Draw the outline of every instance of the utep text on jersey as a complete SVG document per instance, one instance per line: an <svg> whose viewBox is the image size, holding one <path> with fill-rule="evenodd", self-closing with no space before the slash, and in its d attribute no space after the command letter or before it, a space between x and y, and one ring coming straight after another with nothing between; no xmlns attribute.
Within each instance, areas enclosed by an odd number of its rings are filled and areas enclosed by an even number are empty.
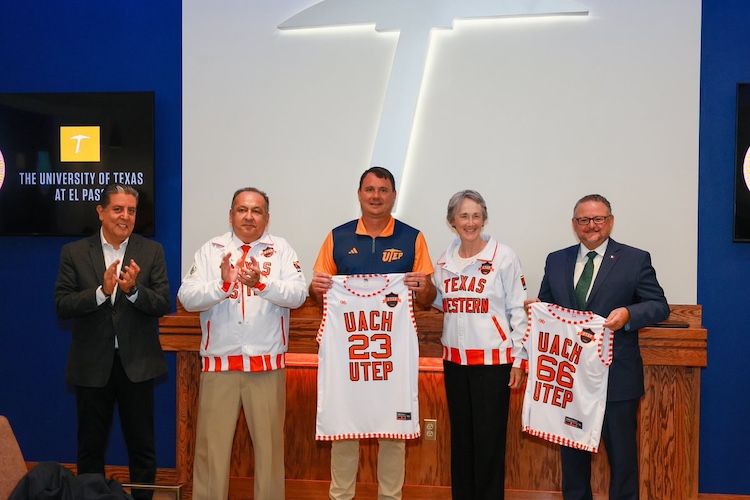
<svg viewBox="0 0 750 500"><path fill-rule="evenodd" d="M522 411L522 429L528 433L559 444L593 452L597 451L606 402L608 374L612 358L613 333L603 325L606 319L588 311L576 311L545 303L535 303L530 306L528 328L524 341L529 357L529 374Z"/></svg>
<svg viewBox="0 0 750 500"><path fill-rule="evenodd" d="M558 334L552 334L539 330L536 341L536 346L538 353L537 361L536 380L534 384L533 395L533 400L565 408L575 397L572 391L575 379L576 366L580 360L582 346L569 338L563 338ZM595 336L590 329L582 329L581 338L586 338L589 343Z"/></svg>
<svg viewBox="0 0 750 500"><path fill-rule="evenodd" d="M418 373L419 351L412 295L405 284L403 272L394 274L338 275L333 277L333 287L324 294L323 314L317 338L319 343L318 360L318 394L316 424L316 440L327 440L370 438L411 439L419 438Z"/></svg>
<svg viewBox="0 0 750 500"><path fill-rule="evenodd" d="M388 380L388 376L393 370L393 363L391 359L391 333L393 325L393 312L375 310L367 311L361 310L357 312L349 311L343 313L343 322L347 331L351 334L348 338L349 346L349 372L351 381L371 381Z"/></svg>

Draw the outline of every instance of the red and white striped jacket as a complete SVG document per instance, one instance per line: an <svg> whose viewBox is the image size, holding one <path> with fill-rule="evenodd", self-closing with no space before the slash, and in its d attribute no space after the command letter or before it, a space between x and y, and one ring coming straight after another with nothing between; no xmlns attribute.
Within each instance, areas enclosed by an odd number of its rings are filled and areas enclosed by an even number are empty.
<svg viewBox="0 0 750 500"><path fill-rule="evenodd" d="M513 250L488 235L482 234L487 243L484 249L471 264L460 270L452 257L460 243L460 239L456 238L438 260L433 280L438 292L433 306L444 312L444 321L442 339L444 359L460 365L495 365L512 363L520 368L522 359L529 359L521 344L527 325L527 317L523 305L526 295L525 284L520 262Z"/></svg>
<svg viewBox="0 0 750 500"><path fill-rule="evenodd" d="M262 271L261 282L252 289L238 282L225 284L221 277L220 263L227 253L231 252L230 260L235 267L243 254L241 241L230 232L206 242L195 254L192 267L183 280L177 296L187 311L200 311L202 337L200 349L203 372L229 371L265 371L283 368L289 340L288 333L290 308L297 308L303 304L307 295L307 286L295 252L285 239L264 233L261 238L251 243L245 261L249 263L251 256L257 260Z"/></svg>

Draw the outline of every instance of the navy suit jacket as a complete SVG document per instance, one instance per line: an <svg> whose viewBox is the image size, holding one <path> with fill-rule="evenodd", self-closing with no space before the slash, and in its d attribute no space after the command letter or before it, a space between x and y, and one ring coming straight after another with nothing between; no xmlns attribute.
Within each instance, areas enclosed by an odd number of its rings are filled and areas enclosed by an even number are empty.
<svg viewBox="0 0 750 500"><path fill-rule="evenodd" d="M102 283L105 265L100 235L98 231L94 236L65 245L61 252L60 265L54 292L57 315L63 319L73 319L72 339L67 363L66 380L70 384L91 387L103 387L109 379L114 358L114 339L117 335L121 362L128 377L133 382L140 382L155 378L167 372L167 367L158 336L158 318L170 311L170 295L164 253L160 244L135 234L131 234L122 264L127 266L132 258L141 268L137 278L138 294L134 304L118 289L113 305L109 299L97 306L96 290Z"/></svg>
<svg viewBox="0 0 750 500"><path fill-rule="evenodd" d="M584 308L606 318L615 308L626 307L631 315L628 330L622 329L615 332L613 360L610 368L607 401L618 401L640 398L644 393L643 366L639 348L638 329L665 320L669 315L669 307L652 265L649 253L639 249L618 243L610 238L602 261ZM545 274L540 288L539 299L544 302L554 303L567 308L578 309L575 296L573 279L576 260L580 244L548 254L545 266Z"/></svg>

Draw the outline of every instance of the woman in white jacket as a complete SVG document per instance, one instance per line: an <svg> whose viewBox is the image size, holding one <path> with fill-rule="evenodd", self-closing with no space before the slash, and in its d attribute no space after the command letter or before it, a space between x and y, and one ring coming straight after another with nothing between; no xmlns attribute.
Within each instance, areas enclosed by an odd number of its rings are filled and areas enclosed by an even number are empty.
<svg viewBox="0 0 750 500"><path fill-rule="evenodd" d="M458 236L436 262L434 278L438 294L433 305L445 314L442 334L444 375L451 429L451 459L452 491L454 499L502 499L504 494L506 429L511 388L519 388L525 379L521 361L528 358L520 345L528 323L523 301L527 298L525 283L519 260L513 250L482 232L487 216L486 202L477 191L465 190L454 194L448 203L447 220Z"/></svg>

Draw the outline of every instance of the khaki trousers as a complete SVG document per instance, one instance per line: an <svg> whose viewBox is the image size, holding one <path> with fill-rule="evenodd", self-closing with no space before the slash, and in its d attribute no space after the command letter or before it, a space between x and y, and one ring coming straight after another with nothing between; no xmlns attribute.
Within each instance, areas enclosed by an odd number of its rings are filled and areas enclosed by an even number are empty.
<svg viewBox="0 0 750 500"><path fill-rule="evenodd" d="M378 500L401 500L405 475L405 440L379 439L379 445L377 469L378 487ZM338 440L332 442L331 457L331 483L329 494L331 500L350 500L354 498L359 458L359 440Z"/></svg>
<svg viewBox="0 0 750 500"><path fill-rule="evenodd" d="M283 500L285 496L284 457L284 447L283 432L286 404L285 390L286 376L284 369L263 372L244 372L234 371L201 373L197 425L196 447L193 474L193 499L198 500L226 500L228 496L231 450L240 407L244 410L255 457L254 500Z"/></svg>

